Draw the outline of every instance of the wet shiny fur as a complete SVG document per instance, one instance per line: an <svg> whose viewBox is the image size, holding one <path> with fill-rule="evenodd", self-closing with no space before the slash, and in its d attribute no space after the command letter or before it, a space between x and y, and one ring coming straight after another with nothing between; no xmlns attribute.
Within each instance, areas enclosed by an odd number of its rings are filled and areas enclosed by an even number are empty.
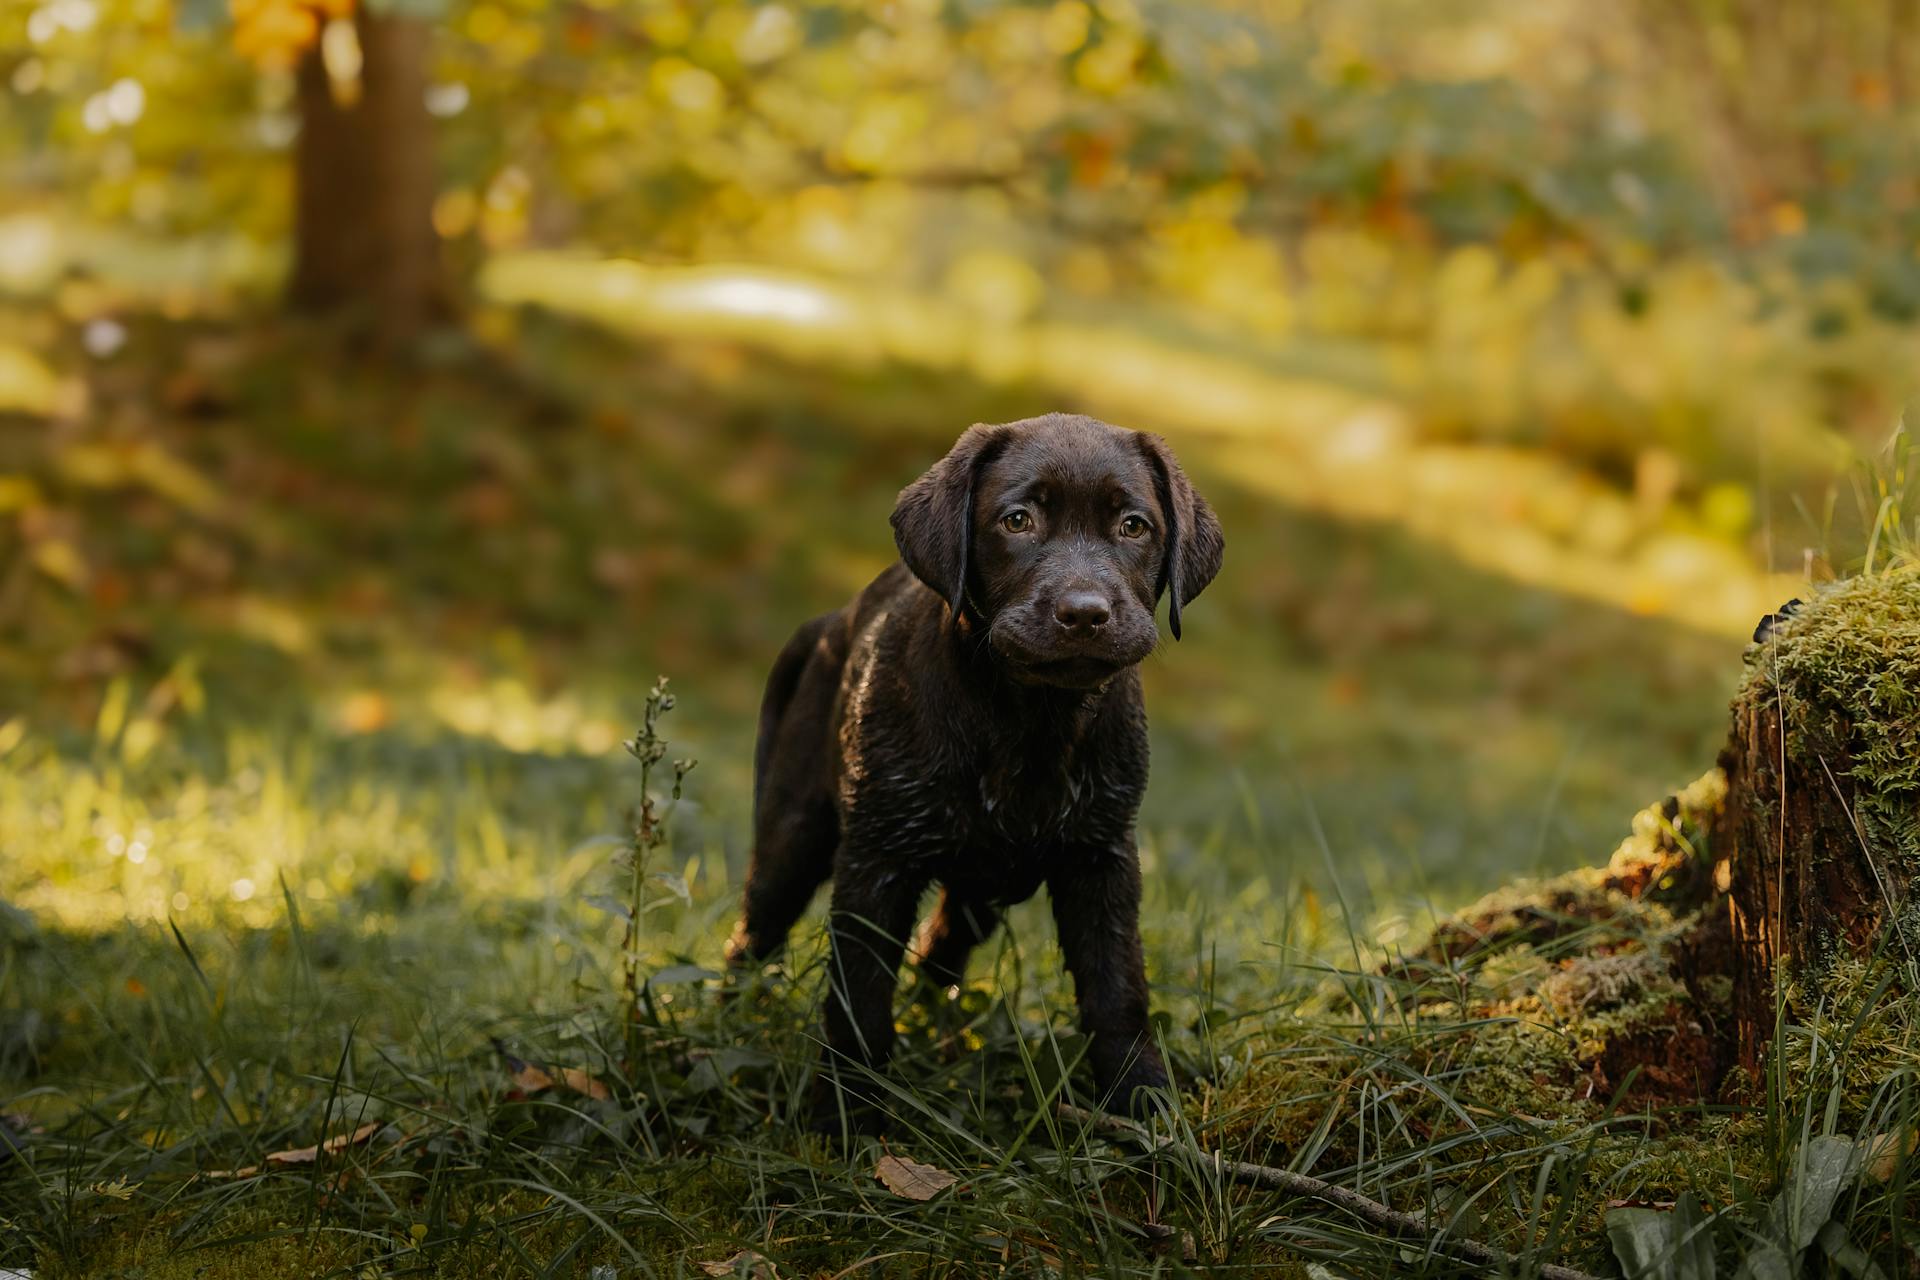
<svg viewBox="0 0 1920 1280"><path fill-rule="evenodd" d="M803 624L774 663L763 702L756 755L755 849L729 960L750 968L774 957L821 882L833 878L826 1062L815 1122L833 1129L844 1114L876 1120L871 1108L844 1109L847 1062L878 1068L890 1050L896 980L923 893L937 883L942 895L916 946L922 976L943 987L961 982L968 953L997 927L1002 911L1046 884L1102 1095L1133 1107L1168 1078L1147 1029L1147 988L1138 930L1140 872L1132 829L1148 774L1147 728L1136 665L1156 644L1155 605L1165 593L1176 638L1183 609L1218 572L1224 547L1218 523L1159 438L1057 413L1010 424L970 427L948 455L902 493L892 519L901 558L844 608Z"/></svg>

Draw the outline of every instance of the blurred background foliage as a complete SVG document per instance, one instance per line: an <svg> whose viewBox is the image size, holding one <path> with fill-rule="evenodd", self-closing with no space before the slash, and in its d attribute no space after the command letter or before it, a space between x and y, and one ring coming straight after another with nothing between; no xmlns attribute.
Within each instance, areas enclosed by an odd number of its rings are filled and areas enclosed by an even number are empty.
<svg viewBox="0 0 1920 1280"><path fill-rule="evenodd" d="M1398 392L1428 432L1562 447L1625 477L1649 444L1673 452L1685 490L1753 476L1751 440L1770 439L1786 475L1833 462L1830 436L1883 434L1910 389L1910 324L1920 310L1911 4L1896 0L1774 7L1713 3L1206 3L570 4L396 0L355 25L351 0L181 0L68 0L8 9L8 191L58 200L62 213L154 236L220 234L219 263L268 275L297 206L289 161L316 100L355 98L366 58L411 60L424 92L357 143L430 168L423 194L455 279L492 255L543 245L677 262L756 262L944 297L993 319L1125 313L1135 323ZM14 283L73 263L17 246L5 256ZM396 192L334 191L328 219L353 220ZM438 136L423 150L404 122L415 115ZM303 59L326 81L302 97Z"/></svg>
<svg viewBox="0 0 1920 1280"><path fill-rule="evenodd" d="M237 770L218 744L402 738L589 762L608 752L656 665L681 676L714 787L712 837L738 860L751 713L765 660L800 618L837 604L891 557L883 520L892 497L966 422L1071 406L1169 433L1230 519L1231 564L1194 639L1152 667L1163 780L1149 814L1197 848L1228 811L1372 851L1381 883L1417 853L1461 893L1509 869L1589 860L1640 802L1709 759L1746 630L1848 539L1847 469L1897 422L1920 365L1914 2L1125 0L682 3L677 0L31 0L0 12L0 746L57 792L123 767L161 803L169 770ZM92 818L52 824L98 854ZM265 883L272 860L212 878Z"/></svg>

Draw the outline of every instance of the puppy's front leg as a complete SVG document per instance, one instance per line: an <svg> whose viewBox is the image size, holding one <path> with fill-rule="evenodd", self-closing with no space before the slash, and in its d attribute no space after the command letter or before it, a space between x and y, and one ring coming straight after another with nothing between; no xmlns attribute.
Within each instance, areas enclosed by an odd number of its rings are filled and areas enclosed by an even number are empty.
<svg viewBox="0 0 1920 1280"><path fill-rule="evenodd" d="M876 868L853 865L836 873L829 922L831 953L826 1018L827 1047L813 1122L821 1131L838 1131L840 1119L835 1109L835 1087L849 1103L849 1118L857 1128L873 1128L871 1101L848 1095L849 1067L883 1068L894 1037L893 996L924 880L888 867Z"/></svg>
<svg viewBox="0 0 1920 1280"><path fill-rule="evenodd" d="M1138 923L1141 883L1137 852L1130 838L1116 847L1073 852L1065 858L1066 869L1049 880L1049 892L1066 966L1074 978L1081 1025L1090 1038L1089 1055L1098 1086L1107 1102L1140 1111L1149 1101L1140 1090L1167 1087L1170 1081L1148 1026L1148 992Z"/></svg>

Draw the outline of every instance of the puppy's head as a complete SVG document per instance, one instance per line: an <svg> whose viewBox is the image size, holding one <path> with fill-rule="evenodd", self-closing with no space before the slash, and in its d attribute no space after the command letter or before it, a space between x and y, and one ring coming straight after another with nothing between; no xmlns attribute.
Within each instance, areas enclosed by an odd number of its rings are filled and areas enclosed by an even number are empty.
<svg viewBox="0 0 1920 1280"><path fill-rule="evenodd" d="M1219 523L1158 436L1126 431L1082 416L1055 414L1003 425L976 425L963 434L949 454L901 494L891 521L907 567L969 621L985 625L990 645L1017 678L1029 683L1091 688L1145 657L1156 641L1154 611L1162 591L1170 596L1169 623L1176 639L1181 633L1181 610L1213 579L1221 564L1224 545Z"/></svg>

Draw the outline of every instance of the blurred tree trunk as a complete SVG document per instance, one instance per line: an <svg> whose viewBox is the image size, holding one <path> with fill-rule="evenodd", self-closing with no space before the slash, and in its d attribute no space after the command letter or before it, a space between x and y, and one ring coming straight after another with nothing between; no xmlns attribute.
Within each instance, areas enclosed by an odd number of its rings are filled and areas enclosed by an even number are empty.
<svg viewBox="0 0 1920 1280"><path fill-rule="evenodd" d="M295 156L296 253L289 300L298 311L346 315L360 320L386 345L404 344L451 310L431 214L435 191L434 130L424 102L429 29L420 19L371 12L361 4L355 21L361 54L357 91L338 92L318 44L304 55L296 75L301 123Z"/></svg>

